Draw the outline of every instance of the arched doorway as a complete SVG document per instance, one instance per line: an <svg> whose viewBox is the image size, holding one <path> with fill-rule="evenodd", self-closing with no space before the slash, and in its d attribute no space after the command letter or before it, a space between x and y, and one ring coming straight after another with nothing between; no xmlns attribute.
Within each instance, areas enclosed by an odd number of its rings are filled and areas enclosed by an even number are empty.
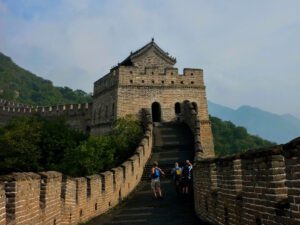
<svg viewBox="0 0 300 225"><path fill-rule="evenodd" d="M179 102L178 102L176 103L175 104L175 114L177 115L181 113L181 106Z"/></svg>
<svg viewBox="0 0 300 225"><path fill-rule="evenodd" d="M152 118L153 122L161 122L161 108L159 103L158 102L154 102L151 107L152 111Z"/></svg>

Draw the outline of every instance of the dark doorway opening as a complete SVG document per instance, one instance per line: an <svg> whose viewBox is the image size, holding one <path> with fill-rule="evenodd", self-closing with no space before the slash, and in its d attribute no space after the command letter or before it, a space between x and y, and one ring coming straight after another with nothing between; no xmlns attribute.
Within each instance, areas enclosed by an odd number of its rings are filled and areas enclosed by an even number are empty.
<svg viewBox="0 0 300 225"><path fill-rule="evenodd" d="M153 122L161 122L161 108L159 103L158 102L154 102L152 105L151 110L152 108L152 118Z"/></svg>
<svg viewBox="0 0 300 225"><path fill-rule="evenodd" d="M181 106L179 102L178 102L176 103L175 104L175 114L177 115L181 113Z"/></svg>

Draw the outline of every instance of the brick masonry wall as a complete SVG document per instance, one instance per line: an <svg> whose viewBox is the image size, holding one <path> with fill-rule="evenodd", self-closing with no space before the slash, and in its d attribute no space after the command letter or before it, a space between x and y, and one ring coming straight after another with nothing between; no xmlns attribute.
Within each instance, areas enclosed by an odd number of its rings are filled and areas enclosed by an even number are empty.
<svg viewBox="0 0 300 225"><path fill-rule="evenodd" d="M6 225L6 211L5 204L6 206L5 190L5 184L2 182L0 182L0 225Z"/></svg>
<svg viewBox="0 0 300 225"><path fill-rule="evenodd" d="M142 176L144 167L150 156L152 148L152 123L146 122L145 134L133 156L131 157L121 165L109 171L86 177L73 178L64 176L60 173L52 171L40 173L15 173L0 177L0 225L12 224L19 225L72 225L87 221L94 217L104 213L115 206L132 192L136 187L140 181Z"/></svg>
<svg viewBox="0 0 300 225"><path fill-rule="evenodd" d="M194 135L195 147L195 158L196 160L209 157L213 157L215 155L214 153L213 134L212 136L211 124L208 117L208 112L206 98L203 102L204 107L195 107L192 102L188 101L181 102L182 113L180 119L188 125L192 131Z"/></svg>
<svg viewBox="0 0 300 225"><path fill-rule="evenodd" d="M145 67L147 66L149 67L156 68L162 73L163 73L165 68L171 67L174 66L170 63L162 59L164 58L160 57L158 52L153 48L151 48L150 50L132 60L135 66L141 74L142 73L145 71Z"/></svg>
<svg viewBox="0 0 300 225"><path fill-rule="evenodd" d="M0 99L0 126L3 126L9 122L12 118L20 116L28 116L36 114L46 118L50 118L61 117L65 118L70 125L75 129L85 132L87 131L87 127L91 127L92 107L92 103L78 104L72 104L62 105L47 107L37 107L24 105L15 103Z"/></svg>
<svg viewBox="0 0 300 225"><path fill-rule="evenodd" d="M187 100L195 102L200 109L205 106L203 95L205 92L205 88L203 82L203 71L199 69L185 69L183 75L178 75L178 70L175 68L166 68L163 74L159 72L161 71L157 68L146 69L145 73L140 73L139 69L135 67L121 66L118 69L119 78L117 102L117 117L122 117L128 114L138 115L141 108L146 108L151 110L152 103L157 102L160 104L161 110L162 121L173 121L177 119L177 115L175 113L175 103Z"/></svg>
<svg viewBox="0 0 300 225"><path fill-rule="evenodd" d="M262 224L279 225L293 225L300 224L300 176L300 137L287 144L275 146L267 149L254 150L241 154L233 156L220 158L214 158L198 160L194 168L194 196L196 214L202 219L214 224L223 225L237 225L241 224L246 225Z"/></svg>

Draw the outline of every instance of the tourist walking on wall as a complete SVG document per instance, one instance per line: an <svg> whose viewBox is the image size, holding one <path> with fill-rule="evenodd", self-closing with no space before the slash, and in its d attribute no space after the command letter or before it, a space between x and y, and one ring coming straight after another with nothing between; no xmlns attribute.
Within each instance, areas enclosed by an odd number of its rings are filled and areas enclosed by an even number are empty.
<svg viewBox="0 0 300 225"><path fill-rule="evenodd" d="M189 160L186 160L186 165L183 167L182 172L181 178L182 180L182 193L184 194L188 194L189 192L189 188L191 185L192 173L192 169L193 167Z"/></svg>
<svg viewBox="0 0 300 225"><path fill-rule="evenodd" d="M171 173L175 187L176 193L179 194L180 192L180 183L182 170L179 166L178 162L176 162L174 168L172 168Z"/></svg>
<svg viewBox="0 0 300 225"><path fill-rule="evenodd" d="M158 167L158 163L159 162L155 161L151 170L151 187L153 191L154 195L154 196L157 200L158 196L160 198L162 198L162 193L160 185L160 176L166 174Z"/></svg>

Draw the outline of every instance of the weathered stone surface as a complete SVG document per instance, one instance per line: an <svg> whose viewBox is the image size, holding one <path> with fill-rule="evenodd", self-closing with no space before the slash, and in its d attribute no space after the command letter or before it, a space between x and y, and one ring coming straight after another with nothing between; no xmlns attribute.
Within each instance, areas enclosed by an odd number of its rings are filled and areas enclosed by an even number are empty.
<svg viewBox="0 0 300 225"><path fill-rule="evenodd" d="M270 224L274 225L289 224L300 224L300 203L299 167L299 157L295 152L300 151L300 139L296 139L285 145L276 146L266 149L253 150L233 157L214 158L199 160L194 168L194 173L195 207L197 215L201 218L214 224L229 225L243 224L247 225L258 224ZM210 191L211 187L215 188Z"/></svg>

